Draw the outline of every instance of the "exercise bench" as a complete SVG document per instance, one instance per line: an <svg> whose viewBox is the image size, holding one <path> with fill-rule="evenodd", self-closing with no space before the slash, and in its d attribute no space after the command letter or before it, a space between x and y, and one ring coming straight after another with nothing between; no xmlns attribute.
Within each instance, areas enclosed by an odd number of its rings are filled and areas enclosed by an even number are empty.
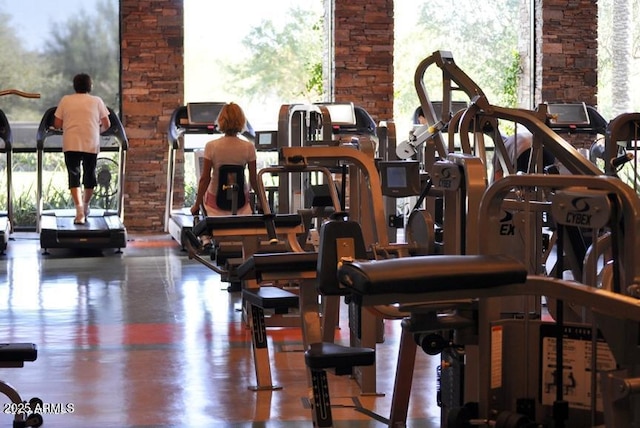
<svg viewBox="0 0 640 428"><path fill-rule="evenodd" d="M375 349L362 347L351 347L328 342L311 343L305 354L305 363L311 374L312 393L313 397L312 406L314 427L331 427L333 424L330 397L326 369L333 369L335 376L352 375L354 367L369 366L375 364Z"/></svg>
<svg viewBox="0 0 640 428"><path fill-rule="evenodd" d="M267 215L255 214L238 216L236 215L207 217L196 223L192 230L186 232L189 257L194 259L221 275L221 279L231 283L230 291L240 291L241 287L236 286L240 283L236 270L240 263L246 260L253 254L259 251L268 252L278 252L285 248L289 251L303 251L297 237L305 231L301 216L296 214L287 214ZM217 249L207 256L198 253L199 243L199 236L203 235L210 235L219 247L228 245L232 252L234 257L221 257Z"/></svg>
<svg viewBox="0 0 640 428"><path fill-rule="evenodd" d="M5 368L17 368L24 367L24 362L34 362L37 358L37 345L30 343L4 343L0 345L0 367ZM28 402L32 413L16 412L13 421L13 428L34 427L38 427L42 425L43 419L41 415L35 412L37 406L42 405L42 401L37 398L33 398ZM10 399L12 404L19 405L26 403L15 388L4 381L0 381L0 392Z"/></svg>
<svg viewBox="0 0 640 428"><path fill-rule="evenodd" d="M406 421L417 347L416 334L444 329L442 320L435 316L423 316L430 311L434 313L447 306L452 307L462 304L467 307L468 300L482 296L487 289L514 284L524 284L527 279L527 268L518 261L507 256L495 255L433 255L383 260L344 262L338 271L340 285L350 290L352 299L362 306L401 304L401 310L409 312L413 315L403 320L398 359L389 422L389 427L404 426ZM468 327L473 317L456 319L448 328Z"/></svg>
<svg viewBox="0 0 640 428"><path fill-rule="evenodd" d="M242 296L247 308L247 317L252 335L252 346L257 382L257 386L250 388L254 390L266 390L280 389L280 386L273 385L271 375L266 330L265 310L271 310L276 314L287 314L292 310L306 307L301 302L300 295L274 285L280 281L293 281L315 280L317 253L295 252L287 253L259 253L251 256L237 268L238 277L246 283L254 284L254 286L242 288ZM304 297L310 287L315 293L315 288L302 285L298 289ZM315 312L319 311L316 303Z"/></svg>
<svg viewBox="0 0 640 428"><path fill-rule="evenodd" d="M335 328L338 322L339 296L334 293L323 297L323 309L319 308L318 299L320 288L317 282L332 279L333 284L337 282L335 273L337 268L336 261L328 277L323 263L318 260L318 254L311 252L293 253L255 254L237 268L239 276L246 280L254 280L260 284L285 280L308 280L314 285L302 283L299 288L298 303L300 308L305 354L305 363L308 369L308 380L313 396L311 402L314 425L318 427L332 427L332 416L327 377L327 370L333 370L336 375L352 375L354 367L369 366L375 364L375 350L371 348L345 346L333 343ZM243 289L243 296L250 305L251 317L252 341L258 386L251 389L270 389L279 388L272 385L263 309L270 308L290 309L293 304L293 299L289 292L272 286L262 286L256 289L248 288ZM327 255L324 260L329 260L333 256Z"/></svg>
<svg viewBox="0 0 640 428"><path fill-rule="evenodd" d="M319 427L331 427L333 423L327 375L327 370L332 369L336 375L354 375L354 368L368 367L375 365L375 349L371 347L349 346L334 343L334 330L328 320L323 320L322 337L316 336L316 340L310 340L305 352L305 363L307 367L312 391L311 407L314 426ZM348 294L348 289L338 284L338 267L343 259L366 258L367 254L361 229L358 223L351 221L334 220L323 224L319 232L319 242L317 269L317 281L316 286L319 294L325 298L337 299Z"/></svg>

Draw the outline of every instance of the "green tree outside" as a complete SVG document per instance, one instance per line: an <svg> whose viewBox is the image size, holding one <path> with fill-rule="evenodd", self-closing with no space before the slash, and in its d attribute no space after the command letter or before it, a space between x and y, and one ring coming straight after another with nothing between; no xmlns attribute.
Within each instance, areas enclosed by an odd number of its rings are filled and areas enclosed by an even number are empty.
<svg viewBox="0 0 640 428"><path fill-rule="evenodd" d="M323 101L325 97L323 86L322 67L324 56L325 37L323 18L309 10L298 7L294 7L287 12L289 19L280 29L272 20L262 20L257 26L253 27L242 43L249 53L249 57L223 67L227 74L226 89L231 93L243 93L255 100L262 100L273 97L283 100L283 104L296 101L316 102Z"/></svg>
<svg viewBox="0 0 640 428"><path fill-rule="evenodd" d="M402 123L410 119L419 103L414 84L414 74L419 63L437 50L450 51L457 65L479 85L491 103L511 107L516 107L515 89L521 66L513 61L521 59L515 56L518 48L519 14L522 0L490 0L470 6L466 0L413 0L410 13L406 15L396 13L395 72L395 89L394 94L396 123ZM441 99L441 73L434 67L423 76L431 100ZM457 98L463 102L468 100L464 93Z"/></svg>
<svg viewBox="0 0 640 428"><path fill-rule="evenodd" d="M7 23L0 30L0 89L12 88L41 94L41 99L26 99L14 96L0 97L0 107L8 117L14 134L14 147L26 149L26 153L14 153L12 161L14 217L12 223L18 227L33 227L35 220L36 157L35 150L36 129L45 111L49 108L55 106L63 95L73 93L72 79L75 74L85 72L90 74L94 82L93 93L103 98L110 107L119 110L119 93L120 89L119 72L119 3L115 0L101 0L93 11L81 9L76 14L54 24L41 53L28 50L16 35L15 26L21 23L12 22L11 16L0 10L0 19ZM62 155L57 153L51 153L44 156L44 208L61 208L71 206L67 188ZM0 175L0 186L6 189L6 174ZM0 206L6 206L6 195L0 198ZM3 158L3 168L7 167Z"/></svg>

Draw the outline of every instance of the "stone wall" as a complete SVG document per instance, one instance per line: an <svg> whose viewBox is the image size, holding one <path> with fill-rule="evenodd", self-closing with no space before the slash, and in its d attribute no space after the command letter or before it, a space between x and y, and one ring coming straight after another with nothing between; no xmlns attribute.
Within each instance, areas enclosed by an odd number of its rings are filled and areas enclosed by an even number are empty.
<svg viewBox="0 0 640 428"><path fill-rule="evenodd" d="M538 102L584 102L590 105L597 105L597 27L598 9L596 0L536 0L538 5L537 34L538 45L537 70L539 84L536 96Z"/></svg>
<svg viewBox="0 0 640 428"><path fill-rule="evenodd" d="M183 0L121 0L121 26L122 38L121 55L122 77L122 105L123 121L129 141L125 178L124 223L129 231L144 232L160 232L164 230L164 217L166 197L168 145L166 133L170 116L174 109L183 103L184 82L183 59Z"/></svg>
<svg viewBox="0 0 640 428"><path fill-rule="evenodd" d="M377 123L381 120L393 120L393 84L394 0L335 0L334 13L334 99L338 102L352 102L365 108Z"/></svg>
<svg viewBox="0 0 640 428"><path fill-rule="evenodd" d="M536 35L537 56L536 71L537 83L536 102L562 103L583 102L592 106L597 106L597 37L598 9L596 0L537 0ZM581 134L566 134L562 136L576 147L589 147L593 140L593 136Z"/></svg>

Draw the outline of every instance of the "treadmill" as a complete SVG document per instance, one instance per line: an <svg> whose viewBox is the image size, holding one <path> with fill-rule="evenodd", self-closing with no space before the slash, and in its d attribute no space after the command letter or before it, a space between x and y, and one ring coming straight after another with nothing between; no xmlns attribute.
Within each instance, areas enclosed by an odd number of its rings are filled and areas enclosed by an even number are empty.
<svg viewBox="0 0 640 428"><path fill-rule="evenodd" d="M5 171L6 177L6 211L0 211L0 254L4 254L6 249L10 234L13 230L13 226L10 221L13 219L12 184L12 154L14 149L13 144L13 134L8 120L4 112L0 109L0 152L6 155ZM36 93L29 93L14 89L0 90L0 96L11 95L16 95L25 98L40 98L40 94Z"/></svg>
<svg viewBox="0 0 640 428"><path fill-rule="evenodd" d="M101 144L96 171L98 182L92 200L93 205L100 201L102 208L92 207L84 225L74 225L75 209L44 209L43 178L45 153L62 153L62 131L53 127L56 106L47 110L41 120L37 133L37 227L40 237L40 245L46 255L51 248L94 249L98 250L113 248L119 252L126 247L127 235L123 222L124 172L128 142L124 128L117 114L108 106L111 127L101 134Z"/></svg>
<svg viewBox="0 0 640 428"><path fill-rule="evenodd" d="M225 102L193 102L175 109L169 122L168 133L169 154L168 159L167 196L165 214L165 229L180 246L184 251L187 242L186 233L194 227L194 218L190 210L191 206L184 206L184 181L182 181L182 188L178 188L176 181L179 176L176 171L178 154L182 152L182 160L185 161L187 152L193 155L196 165L196 192L202 157L197 155L204 149L207 142L223 135L217 128L216 120ZM242 135L251 142L255 142L255 132L247 120L246 129ZM180 198L175 197L179 194Z"/></svg>
<svg viewBox="0 0 640 428"><path fill-rule="evenodd" d="M11 128L7 118L4 112L0 109L0 153L6 154L5 174L6 172L6 211L0 211L0 254L4 254L7 247L8 240L12 229L10 219L12 217L11 190L11 163L12 135Z"/></svg>

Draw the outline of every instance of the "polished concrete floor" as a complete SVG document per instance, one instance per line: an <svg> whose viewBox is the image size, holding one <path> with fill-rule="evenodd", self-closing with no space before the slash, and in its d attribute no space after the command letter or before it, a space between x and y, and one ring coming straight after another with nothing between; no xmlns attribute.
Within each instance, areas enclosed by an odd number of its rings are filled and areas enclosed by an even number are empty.
<svg viewBox="0 0 640 428"><path fill-rule="evenodd" d="M217 274L190 259L168 235L130 235L127 248L120 254L108 249L102 252L55 250L42 256L37 235L17 233L10 240L0 271L0 339L5 342L32 342L38 345L38 359L20 368L0 368L0 378L14 386L25 400L38 396L52 410L44 415L44 427L275 427L312 426L310 409L306 406L308 394L300 328L270 328L268 333L274 383L284 386L282 390L254 392L248 389L255 381L250 336L238 309L240 293L229 293ZM399 321L386 321L385 342L377 346L377 395L361 395L357 382L347 377L329 377L335 427L383 427L382 418L388 417L400 332ZM418 353L408 423L409 427L439 427L439 409L436 404L436 369L440 359ZM348 337L347 320L341 315L339 341ZM0 414L0 426L11 427L12 415Z"/></svg>

